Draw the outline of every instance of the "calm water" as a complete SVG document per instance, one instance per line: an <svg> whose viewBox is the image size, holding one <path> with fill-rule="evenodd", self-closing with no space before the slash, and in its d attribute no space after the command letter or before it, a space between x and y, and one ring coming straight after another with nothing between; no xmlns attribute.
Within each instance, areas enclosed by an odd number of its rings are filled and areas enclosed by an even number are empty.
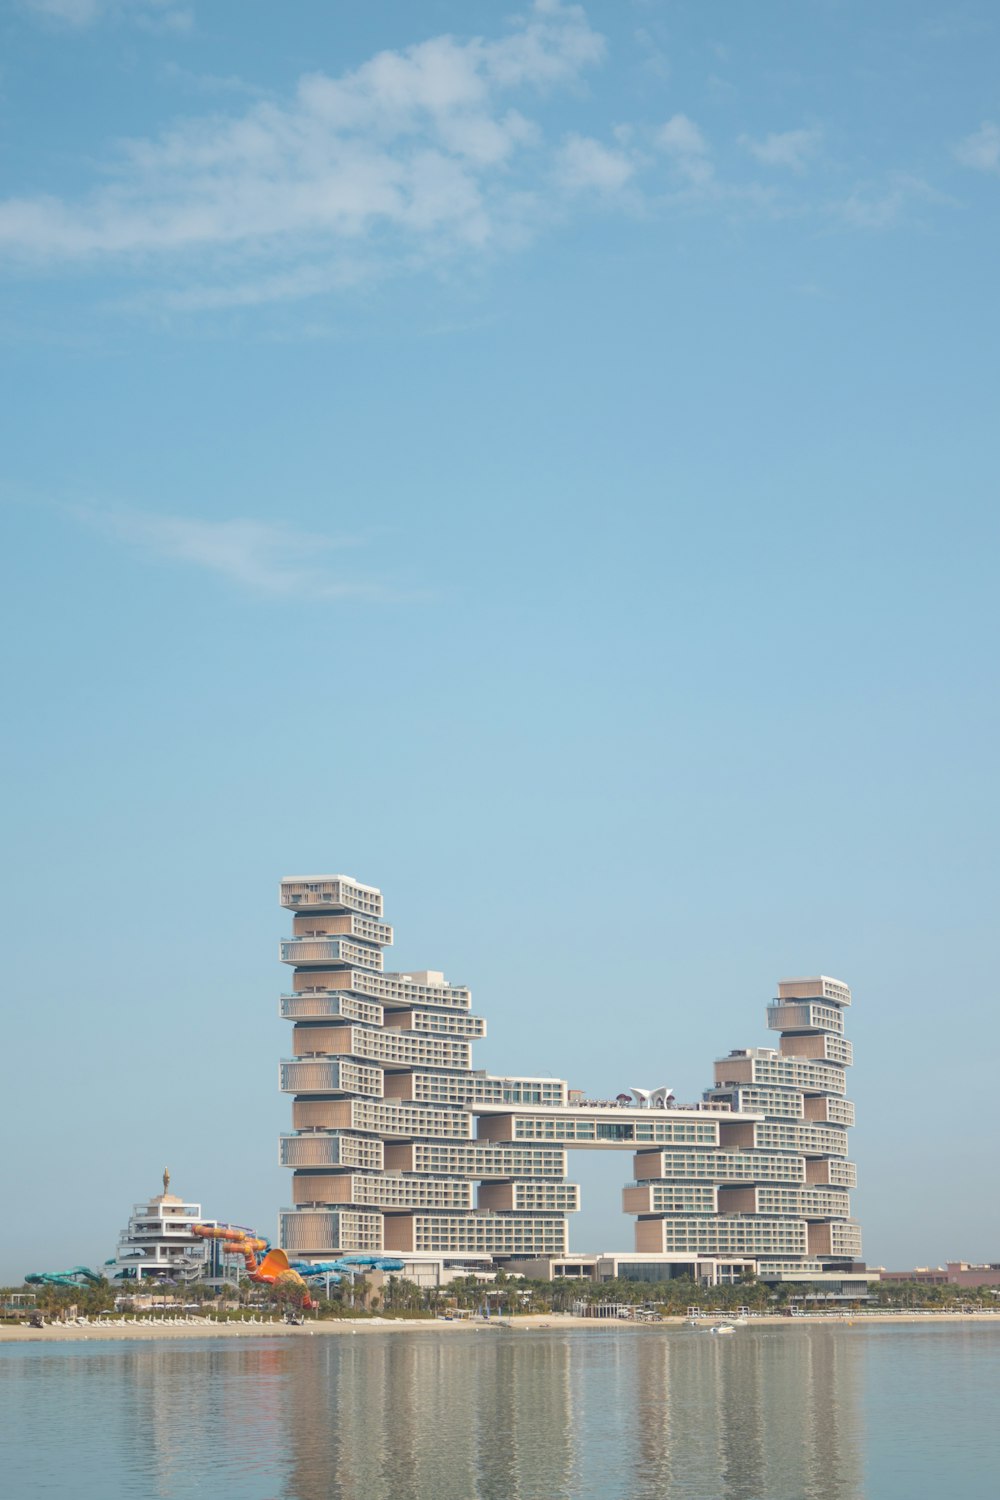
<svg viewBox="0 0 1000 1500"><path fill-rule="evenodd" d="M0 1346L0 1486L5 1500L129 1500L133 1497L209 1497L228 1500L701 1500L995 1500L1000 1491L997 1403L1000 1386L1000 1328L956 1325L749 1328L723 1340L685 1328L634 1331L369 1334L267 1340Z"/></svg>

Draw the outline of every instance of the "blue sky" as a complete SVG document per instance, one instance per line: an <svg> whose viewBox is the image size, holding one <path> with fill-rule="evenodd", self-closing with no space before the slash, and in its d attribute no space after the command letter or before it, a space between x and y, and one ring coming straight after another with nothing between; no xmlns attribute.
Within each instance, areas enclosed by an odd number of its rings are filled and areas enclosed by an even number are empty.
<svg viewBox="0 0 1000 1500"><path fill-rule="evenodd" d="M808 0L742 5L420 3L11 0L0 19L0 325L6 380L0 472L4 527L6 1040L3 1276L107 1256L131 1202L154 1190L162 1166L213 1215L272 1228L289 1192L274 1145L291 1112L276 1090L281 874L341 870L384 888L401 968L438 967L470 986L491 1030L476 1059L493 1070L554 1073L597 1095L661 1081L697 1098L719 1053L768 1041L763 1010L780 975L826 971L855 987L857 1209L872 1264L997 1257L991 1076L995 1065L997 215L1000 192L998 21L993 5ZM630 1161L572 1160L588 1205L571 1227L575 1248L630 1247L616 1192Z"/></svg>

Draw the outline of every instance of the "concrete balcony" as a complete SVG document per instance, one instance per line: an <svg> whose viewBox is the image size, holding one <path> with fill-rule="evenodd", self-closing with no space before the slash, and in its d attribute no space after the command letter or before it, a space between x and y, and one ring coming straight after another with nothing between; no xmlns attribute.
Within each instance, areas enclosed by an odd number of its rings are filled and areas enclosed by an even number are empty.
<svg viewBox="0 0 1000 1500"><path fill-rule="evenodd" d="M384 1090L382 1069L376 1067L364 1066L351 1061L303 1058L284 1060L280 1063L279 1085L281 1091L298 1095L334 1095L339 1094L358 1095L374 1099L382 1099Z"/></svg>
<svg viewBox="0 0 1000 1500"><path fill-rule="evenodd" d="M382 1026L384 1019L383 1007L376 1002L364 1000L350 994L331 992L304 992L280 997L280 1014L283 1019L302 1021L334 1019L358 1022L364 1025Z"/></svg>
<svg viewBox="0 0 1000 1500"><path fill-rule="evenodd" d="M336 937L300 937L283 940L279 945L280 961L298 967L340 965L363 970L382 971L383 957L379 949L366 947L353 941Z"/></svg>
<svg viewBox="0 0 1000 1500"><path fill-rule="evenodd" d="M352 911L374 918L381 918L383 913L382 893L376 888L365 886L344 875L290 877L281 881L280 902L283 907L295 910L338 911Z"/></svg>
<svg viewBox="0 0 1000 1500"><path fill-rule="evenodd" d="M353 912L327 913L297 912L293 920L292 937L344 937L379 946L390 946L393 942L393 929L387 924Z"/></svg>
<svg viewBox="0 0 1000 1500"><path fill-rule="evenodd" d="M282 1167L306 1168L339 1167L381 1172L385 1165L384 1145L382 1141L367 1137L319 1130L282 1135L279 1139L279 1162Z"/></svg>

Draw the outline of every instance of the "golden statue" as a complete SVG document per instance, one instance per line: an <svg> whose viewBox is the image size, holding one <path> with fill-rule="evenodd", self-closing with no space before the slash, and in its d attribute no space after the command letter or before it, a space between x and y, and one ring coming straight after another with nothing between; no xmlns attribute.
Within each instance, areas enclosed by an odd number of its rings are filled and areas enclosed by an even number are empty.
<svg viewBox="0 0 1000 1500"><path fill-rule="evenodd" d="M169 1192L170 1175L169 1168L164 1168L162 1182L163 1180L163 1190L165 1196Z"/></svg>

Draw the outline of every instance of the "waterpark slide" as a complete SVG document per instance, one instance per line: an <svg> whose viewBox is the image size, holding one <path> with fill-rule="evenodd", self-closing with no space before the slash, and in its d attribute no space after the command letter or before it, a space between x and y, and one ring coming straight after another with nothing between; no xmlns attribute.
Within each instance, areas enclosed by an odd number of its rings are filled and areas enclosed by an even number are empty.
<svg viewBox="0 0 1000 1500"><path fill-rule="evenodd" d="M86 1284L99 1285L105 1281L103 1276L84 1266L77 1266L58 1273L30 1273L24 1277L25 1283L33 1285L74 1287L79 1288Z"/></svg>
<svg viewBox="0 0 1000 1500"><path fill-rule="evenodd" d="M291 1263L292 1269L308 1280L340 1282L344 1274L353 1276L365 1269L374 1269L393 1272L405 1270L405 1262L399 1260L377 1255L351 1255L328 1261L315 1262L297 1261Z"/></svg>
<svg viewBox="0 0 1000 1500"><path fill-rule="evenodd" d="M284 1250L270 1248L269 1242L264 1238L255 1236L244 1228L230 1225L211 1226L191 1225L192 1233L201 1238L222 1240L226 1251L243 1256L248 1277L252 1283L288 1287L301 1286L305 1292L303 1304L306 1308L316 1306L309 1296L305 1280L290 1264ZM258 1260L258 1252L264 1252L263 1259Z"/></svg>

